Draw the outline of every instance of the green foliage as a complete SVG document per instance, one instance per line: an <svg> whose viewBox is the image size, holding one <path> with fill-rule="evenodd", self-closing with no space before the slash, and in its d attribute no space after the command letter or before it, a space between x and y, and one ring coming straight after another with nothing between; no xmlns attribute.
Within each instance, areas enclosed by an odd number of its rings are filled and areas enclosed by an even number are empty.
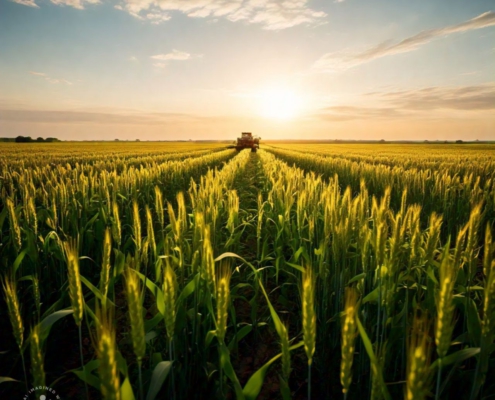
<svg viewBox="0 0 495 400"><path fill-rule="evenodd" d="M0 365L0 382L12 399L24 392L17 380L31 382L30 371L59 387L64 380L63 362L54 365L56 357L68 357L77 344L74 321L87 340L79 369L65 370L107 398L172 399L217 398L255 399L261 396L289 398L308 389L308 359L311 364L310 388L314 398L403 398L407 382L411 398L428 392L438 398L487 398L495 394L490 380L495 360L493 351L495 270L492 232L495 221L495 152L467 146L420 147L338 145L312 146L277 145L251 154L211 145L134 143L95 145L83 144L76 150L64 144L28 144L21 146L7 143L9 157L0 152L0 235L2 299L8 305L0 309L0 317L6 324L3 357L20 358L11 370ZM23 331L37 326L37 343L23 368L28 341ZM53 348L67 329L68 333L55 358ZM428 383L436 381L437 385L423 385L414 375L415 367ZM420 314L425 321L420 336L414 327Z"/></svg>

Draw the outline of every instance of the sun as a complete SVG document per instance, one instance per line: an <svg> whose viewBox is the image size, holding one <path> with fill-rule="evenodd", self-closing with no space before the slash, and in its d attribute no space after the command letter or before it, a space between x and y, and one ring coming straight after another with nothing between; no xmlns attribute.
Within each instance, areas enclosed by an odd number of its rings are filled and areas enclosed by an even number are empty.
<svg viewBox="0 0 495 400"><path fill-rule="evenodd" d="M286 120L291 119L297 116L301 109L301 98L289 89L279 88L271 88L260 93L260 107L262 115L268 118L280 120Z"/></svg>

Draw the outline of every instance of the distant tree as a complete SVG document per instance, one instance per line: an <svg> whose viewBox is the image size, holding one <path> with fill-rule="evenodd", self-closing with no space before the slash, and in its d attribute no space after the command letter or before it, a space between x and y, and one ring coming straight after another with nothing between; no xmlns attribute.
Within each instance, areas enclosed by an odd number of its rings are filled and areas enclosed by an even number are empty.
<svg viewBox="0 0 495 400"><path fill-rule="evenodd" d="M57 142L60 140L57 138L49 137L45 139L45 142Z"/></svg>
<svg viewBox="0 0 495 400"><path fill-rule="evenodd" d="M456 144L461 144L464 142L461 140L456 140Z"/></svg>
<svg viewBox="0 0 495 400"><path fill-rule="evenodd" d="M136 142L139 142L140 140L141 139L136 139Z"/></svg>
<svg viewBox="0 0 495 400"><path fill-rule="evenodd" d="M20 143L24 143L31 142L33 141L31 137L18 136L17 138L16 136L15 142Z"/></svg>
<svg viewBox="0 0 495 400"><path fill-rule="evenodd" d="M119 141L119 139L115 139L115 141Z"/></svg>
<svg viewBox="0 0 495 400"><path fill-rule="evenodd" d="M385 141L386 140L382 139L381 138L380 143L385 143Z"/></svg>
<svg viewBox="0 0 495 400"><path fill-rule="evenodd" d="M36 140L36 142L45 142L45 141L42 137L38 137Z"/></svg>

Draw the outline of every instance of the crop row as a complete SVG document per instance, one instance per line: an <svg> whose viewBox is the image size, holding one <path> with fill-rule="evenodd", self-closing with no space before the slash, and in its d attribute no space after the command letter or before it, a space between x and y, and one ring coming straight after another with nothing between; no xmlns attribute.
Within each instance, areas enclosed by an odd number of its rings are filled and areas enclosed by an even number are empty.
<svg viewBox="0 0 495 400"><path fill-rule="evenodd" d="M383 196L390 189L390 205L395 210L399 210L405 195L409 204L421 204L421 217L424 227L431 213L435 212L442 215L444 219L442 232L444 237L457 234L461 226L467 222L471 211L475 205L483 203L482 214L482 219L484 223L495 220L495 169L488 169L480 175L478 173L486 166L482 161L478 162L479 168L468 171L463 175L442 167L442 163L438 163L435 168L406 168L402 166L400 156L396 156L393 160L393 166L354 161L346 156L342 157L324 156L306 153L299 151L272 147L268 150L286 162L295 164L307 171L313 171L328 179L336 177L343 188L350 187L353 193L359 192L363 181L372 195ZM483 157L483 154L476 153L475 157ZM449 157L448 153L445 158Z"/></svg>
<svg viewBox="0 0 495 400"><path fill-rule="evenodd" d="M439 399L459 395L473 399L494 393L493 383L486 379L493 367L493 342L495 330L495 248L482 197L468 204L467 219L455 226L455 235L441 235L446 218L417 203L413 186L406 194L396 185L375 186L382 175L363 174L356 187L347 185L352 173L344 168L322 177L315 173L324 162L312 164L296 152L272 149L256 153L223 151L181 161L169 162L138 169L131 167L119 174L89 165L42 167L20 174L5 170L0 219L3 289L8 312L0 312L0 318L12 326L3 342L10 344L10 357L28 368L14 367L9 375L32 386L54 385L62 391L70 373L86 385L89 396L112 398L153 398L159 393L174 398L224 398L253 399L257 396L291 398L330 398L342 395L349 398L424 398L431 392ZM57 373L49 349L69 331L69 337L80 350L71 369ZM92 337L93 347L84 349L82 337ZM11 393L23 393L12 383L2 383L13 388ZM284 159L304 167L289 166Z"/></svg>

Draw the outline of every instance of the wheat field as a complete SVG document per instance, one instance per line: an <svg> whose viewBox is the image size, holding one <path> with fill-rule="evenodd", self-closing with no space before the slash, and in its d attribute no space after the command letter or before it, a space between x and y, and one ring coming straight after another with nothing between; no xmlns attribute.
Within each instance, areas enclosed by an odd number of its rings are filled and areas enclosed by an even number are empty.
<svg viewBox="0 0 495 400"><path fill-rule="evenodd" d="M88 399L372 399L489 399L495 397L495 241L495 146L470 144L320 144L270 143L255 153L233 150L220 143L100 143L0 144L0 392L3 398L23 398L33 387L56 391L61 398Z"/></svg>

